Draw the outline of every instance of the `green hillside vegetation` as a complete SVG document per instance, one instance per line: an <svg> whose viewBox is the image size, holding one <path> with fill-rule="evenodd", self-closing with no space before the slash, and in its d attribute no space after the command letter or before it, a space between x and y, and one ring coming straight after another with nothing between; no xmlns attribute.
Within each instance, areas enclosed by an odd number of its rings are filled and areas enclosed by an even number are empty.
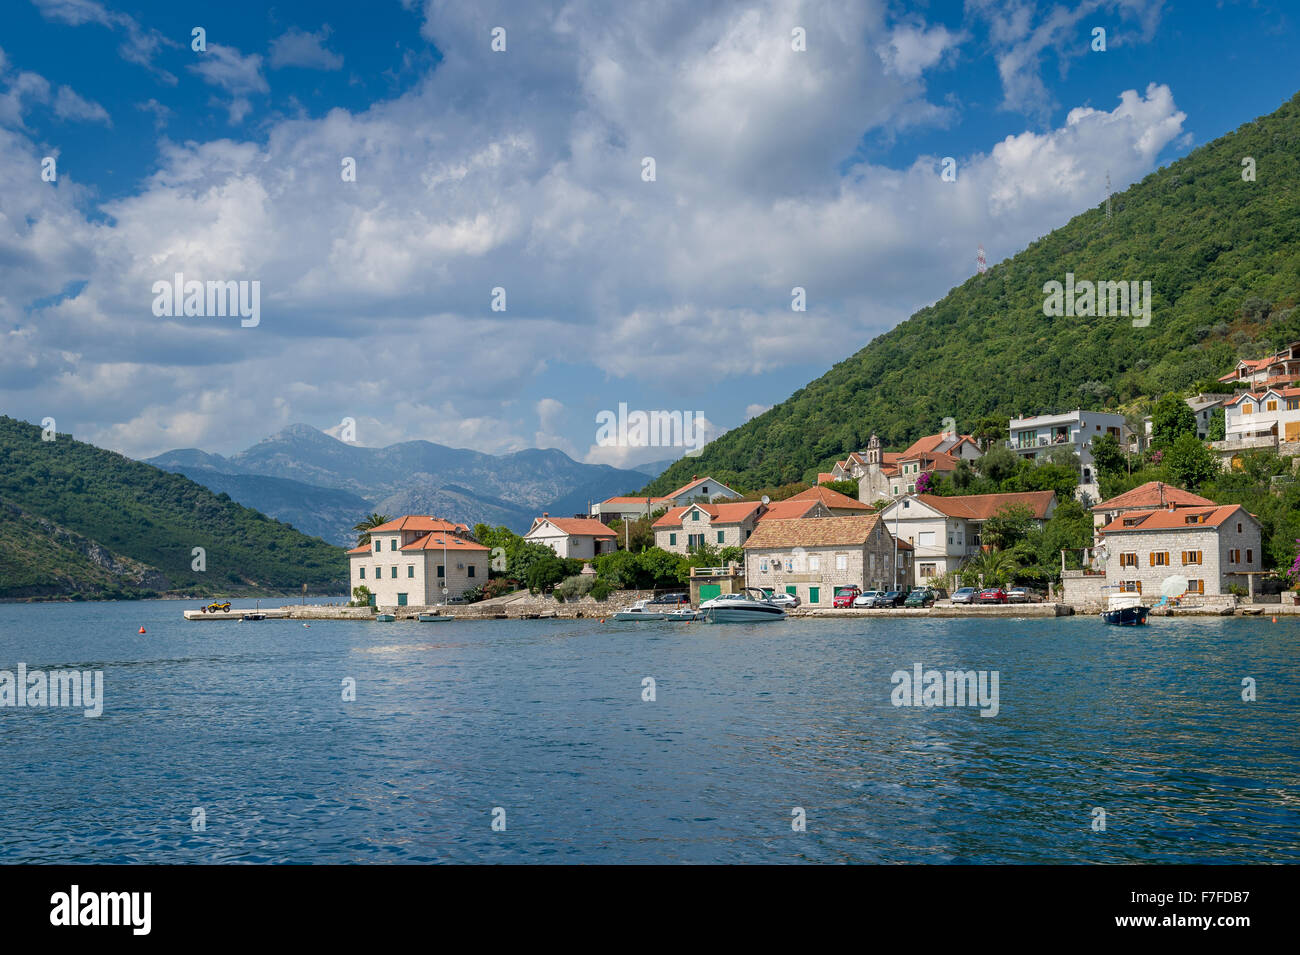
<svg viewBox="0 0 1300 955"><path fill-rule="evenodd" d="M995 436L1005 437L1006 420L1018 414L1117 408L1144 396L1191 392L1230 370L1238 357L1257 357L1300 337L1300 190L1300 94L1276 111L1202 147L1113 197L1111 220L1105 218L1103 203L953 290L773 408L707 445L699 457L676 462L646 488L646 493L664 494L698 472L743 489L809 481L877 433L886 447L900 449L919 436L936 432L947 415L966 433L992 418ZM1151 281L1151 326L1135 329L1128 317L1044 317L1044 283L1064 282L1067 271L1086 281ZM1256 159L1257 182L1242 181L1242 157Z"/></svg>
<svg viewBox="0 0 1300 955"><path fill-rule="evenodd" d="M167 592L238 595L298 593L305 582L312 593L342 593L347 587L347 567L343 549L305 535L180 476L59 434L54 441L43 441L39 427L0 415L0 598L78 593L84 596L145 596ZM194 547L205 548L206 571L192 570Z"/></svg>

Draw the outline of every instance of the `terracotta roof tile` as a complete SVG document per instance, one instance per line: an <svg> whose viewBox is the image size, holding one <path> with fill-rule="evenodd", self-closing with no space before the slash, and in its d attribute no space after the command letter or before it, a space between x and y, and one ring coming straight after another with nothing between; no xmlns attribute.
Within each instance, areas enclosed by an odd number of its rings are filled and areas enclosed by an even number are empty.
<svg viewBox="0 0 1300 955"><path fill-rule="evenodd" d="M1103 512L1122 509L1157 508L1163 506L1214 506L1215 502L1179 488L1153 480L1091 507L1092 512Z"/></svg>
<svg viewBox="0 0 1300 955"><path fill-rule="evenodd" d="M1100 530L1101 534L1163 530L1196 530L1206 527L1218 527L1238 512L1251 516L1239 504L1217 505L1208 508L1192 507L1124 512ZM1187 523L1192 518L1197 518L1196 523Z"/></svg>
<svg viewBox="0 0 1300 955"><path fill-rule="evenodd" d="M859 501L844 494L825 487L816 486L807 489L792 496L785 500L818 500L830 508L852 509L865 511L869 508Z"/></svg>
<svg viewBox="0 0 1300 955"><path fill-rule="evenodd" d="M1028 507L1035 519L1045 519L1055 497L1054 491L1042 491L956 496L942 496L926 494L915 495L917 500L949 516L977 520L987 520L1005 507L1020 506Z"/></svg>
<svg viewBox="0 0 1300 955"><path fill-rule="evenodd" d="M762 521L743 546L745 550L792 547L847 546L861 545L867 541L879 522L879 515L872 514L814 519L776 520Z"/></svg>
<svg viewBox="0 0 1300 955"><path fill-rule="evenodd" d="M535 519L534 528L542 521L546 521L570 535L587 536L602 538L616 538L615 532L600 521L592 518L558 518L544 517Z"/></svg>

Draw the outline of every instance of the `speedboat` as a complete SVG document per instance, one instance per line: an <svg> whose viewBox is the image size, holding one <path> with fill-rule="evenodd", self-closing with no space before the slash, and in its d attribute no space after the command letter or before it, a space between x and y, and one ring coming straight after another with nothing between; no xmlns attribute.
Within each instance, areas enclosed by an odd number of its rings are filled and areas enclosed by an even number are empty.
<svg viewBox="0 0 1300 955"><path fill-rule="evenodd" d="M741 592L721 595L701 604L700 609L704 619L710 622L739 622L783 619L786 615L784 610L767 599L761 590L754 588L744 588Z"/></svg>
<svg viewBox="0 0 1300 955"><path fill-rule="evenodd" d="M632 606L616 612L613 616L614 621L691 621L699 618L700 614L688 607L679 608L674 605L661 603L656 606L651 599L643 599L638 601Z"/></svg>
<svg viewBox="0 0 1300 955"><path fill-rule="evenodd" d="M1146 625L1150 608L1142 604L1140 595L1132 593L1113 594L1109 597L1107 609L1101 613L1104 622L1111 625L1132 626Z"/></svg>

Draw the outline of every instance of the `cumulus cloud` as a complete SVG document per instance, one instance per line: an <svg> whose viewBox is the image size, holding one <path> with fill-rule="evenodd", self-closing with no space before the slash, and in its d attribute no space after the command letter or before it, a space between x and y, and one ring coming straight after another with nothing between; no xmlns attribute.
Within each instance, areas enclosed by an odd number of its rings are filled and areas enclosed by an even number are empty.
<svg viewBox="0 0 1300 955"><path fill-rule="evenodd" d="M612 465L663 460L676 450L596 448L592 415L629 391L655 396L641 406L704 409L711 441L725 419L708 402L724 384L797 364L825 364L830 341L847 353L970 275L980 240L994 262L1103 198L1107 167L1117 189L1145 175L1184 122L1167 87L1125 92L1114 109L1075 109L1061 127L1013 136L959 158L958 182L942 183L935 156L898 168L863 161L844 167L864 136L927 119L934 109L911 70L931 53L879 54L892 32L882 3L761 3L746 9L646 3L607 16L593 0L554 9L427 4L423 30L446 54L438 68L406 92L362 111L268 121L263 140L162 141L155 170L135 193L92 208L70 188L33 192L28 183L40 153L19 130L0 146L0 326L22 357L0 352L0 402L39 415L52 402L77 434L141 456L186 444L231 451L296 420L326 426L353 416L361 443L376 445L418 437L495 452L548 443ZM157 318L151 313L152 285L179 273L198 281L260 281L262 322L253 330L223 318ZM212 44L194 71L235 103L267 92L260 57ZM491 53L486 22L510 22L508 53ZM760 381L741 385L760 408L785 399L788 389L765 394ZM791 20L807 26L809 51L790 50ZM793 286L807 288L808 312L790 312ZM32 306L72 284L85 285L55 304ZM356 182L340 178L342 157L356 160ZM645 156L656 158L656 180L641 178ZM505 311L492 310L495 288L504 289Z"/></svg>
<svg viewBox="0 0 1300 955"><path fill-rule="evenodd" d="M269 86L262 72L263 57L259 54L243 55L234 47L208 42L206 51L200 54L197 62L189 66L189 70L199 76L206 82L230 94L231 98L226 104L231 125L238 125L252 109L249 94L265 94L269 92Z"/></svg>
<svg viewBox="0 0 1300 955"><path fill-rule="evenodd" d="M119 48L119 55L125 60L149 69L157 78L170 85L177 84L177 77L154 64L154 59L165 46L174 48L181 45L153 29L145 27L129 15L110 10L96 0L31 0L46 19L71 26L96 25L126 34Z"/></svg>
<svg viewBox="0 0 1300 955"><path fill-rule="evenodd" d="M60 86L54 101L55 115L62 119L75 121L96 122L111 127L113 123L106 109L99 103L85 99L67 86Z"/></svg>

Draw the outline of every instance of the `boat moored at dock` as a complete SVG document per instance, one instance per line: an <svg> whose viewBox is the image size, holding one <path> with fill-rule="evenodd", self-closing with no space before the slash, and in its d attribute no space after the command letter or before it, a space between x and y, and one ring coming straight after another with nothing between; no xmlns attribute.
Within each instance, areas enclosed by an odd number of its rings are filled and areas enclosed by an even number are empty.
<svg viewBox="0 0 1300 955"><path fill-rule="evenodd" d="M784 609L767 600L761 590L754 588L745 588L738 593L722 594L701 604L700 609L705 620L711 623L760 621L782 619L786 616Z"/></svg>

